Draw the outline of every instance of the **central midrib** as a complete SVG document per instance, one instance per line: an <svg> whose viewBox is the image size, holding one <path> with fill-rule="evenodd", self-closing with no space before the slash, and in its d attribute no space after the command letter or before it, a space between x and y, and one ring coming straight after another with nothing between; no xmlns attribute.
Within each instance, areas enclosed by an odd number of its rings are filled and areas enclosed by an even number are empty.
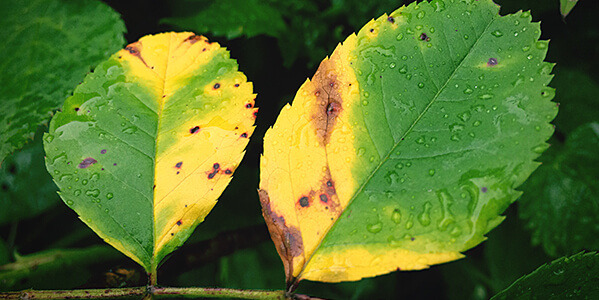
<svg viewBox="0 0 599 300"><path fill-rule="evenodd" d="M379 170L385 162L389 159L391 154L395 151L403 140L407 136L435 102L441 93L462 65L468 56L471 55L472 51L477 45L490 26L495 20L493 17L478 37L476 41L469 50L467 54L462 58L458 65L442 86L438 90L436 94L422 112L418 116L411 125L395 144L387 154L359 187L347 203L346 210L353 202L363 191L365 187ZM334 224L330 227L319 242L314 251L308 258L304 264L297 278L300 278L306 267L314 256L315 253L321 248L322 242L326 237L330 231L335 225L338 219L337 219ZM327 159L327 165L328 163L328 157ZM325 149L326 151L326 144Z"/></svg>
<svg viewBox="0 0 599 300"><path fill-rule="evenodd" d="M156 178L156 158L158 151L158 143L159 141L158 137L160 133L161 123L163 110L168 97L161 97L165 94L166 88L166 84L172 43L172 34L169 34L170 38L168 43L168 47L166 63L164 69L163 83L161 91L158 96L159 98L159 105L157 113L157 123L156 138L154 158L154 171L153 176L154 184L158 184L155 182ZM157 248L156 239L157 235L156 220L156 211L154 206L155 196L155 188L153 191L152 221L153 233L153 254L151 259L152 267L152 271L156 271L157 266L159 262L155 261L157 253Z"/></svg>

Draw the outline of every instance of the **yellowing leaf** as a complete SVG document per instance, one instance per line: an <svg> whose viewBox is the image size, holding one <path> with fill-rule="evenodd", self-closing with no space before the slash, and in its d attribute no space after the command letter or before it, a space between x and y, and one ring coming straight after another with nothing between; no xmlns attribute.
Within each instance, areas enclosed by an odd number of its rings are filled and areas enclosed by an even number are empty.
<svg viewBox="0 0 599 300"><path fill-rule="evenodd" d="M359 32L348 37L320 66L313 78L302 85L292 104L285 106L273 127L265 135L261 170L260 195L264 215L277 250L285 265L288 287L292 291L302 279L332 282L356 280L397 270L415 270L461 258L462 252L482 242L486 233L502 221L501 212L521 194L515 190L538 165L533 160L548 146L545 142L554 130L549 123L555 116L558 107L550 101L554 91L548 87L552 65L543 61L548 42L538 41L540 30L527 11L501 17L493 1L436 1L415 3L367 23Z"/></svg>
<svg viewBox="0 0 599 300"><path fill-rule="evenodd" d="M162 259L185 241L216 203L218 198L230 181L253 131L256 112L252 87L225 49L201 36L186 32L182 33L166 33L144 37L115 54L96 68L66 101L61 112L52 119L49 132L44 136L47 167L60 189L61 198L79 214L81 219L110 244L136 261L153 274Z"/></svg>

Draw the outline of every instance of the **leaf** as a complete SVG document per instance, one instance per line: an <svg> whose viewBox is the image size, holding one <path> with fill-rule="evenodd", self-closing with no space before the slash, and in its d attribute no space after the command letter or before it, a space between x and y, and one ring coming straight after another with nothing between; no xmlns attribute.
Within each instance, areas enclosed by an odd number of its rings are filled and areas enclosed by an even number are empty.
<svg viewBox="0 0 599 300"><path fill-rule="evenodd" d="M599 121L599 98L595 95L599 95L599 84L595 81L586 73L571 69L565 68L556 68L555 77L551 84L556 88L556 93L555 100L560 103L560 112L554 122L558 131L569 134L583 124L595 121Z"/></svg>
<svg viewBox="0 0 599 300"><path fill-rule="evenodd" d="M539 164L533 161L547 146L545 142L554 131L549 123L557 114L557 106L550 101L554 91L546 86L551 78L552 64L543 62L548 42L537 40L540 34L539 23L531 23L530 13L524 12L501 17L495 4L489 0L464 2L440 1L414 3L370 22L356 35L352 35L322 62L314 77L303 84L291 105L285 106L275 124L265 135L261 171L260 194L264 215L277 250L283 261L290 291L303 279L332 282L355 280L399 270L414 270L461 258L462 252L482 242L486 233L502 221L501 212L522 194L515 190Z"/></svg>
<svg viewBox="0 0 599 300"><path fill-rule="evenodd" d="M532 230L533 238L533 243L542 245L546 252L552 256L569 255L582 250L599 250L599 241L595 238L599 233L599 190L596 185L599 180L599 172L596 167L599 163L599 122L594 122L582 126L572 133L562 148L556 154L543 156L544 163L531 177L523 187L524 195L520 201L520 216L527 221L527 227Z"/></svg>
<svg viewBox="0 0 599 300"><path fill-rule="evenodd" d="M579 253L569 257L563 257L555 260L540 267L533 272L519 279L506 289L491 299L527 299L531 298L540 299L551 299L580 298L593 299L599 296L599 274L597 266L599 262L599 255L594 252L590 253Z"/></svg>
<svg viewBox="0 0 599 300"><path fill-rule="evenodd" d="M162 19L161 23L171 24L181 29L192 29L199 32L210 32L218 36L224 36L230 39L238 37L243 35L249 37L263 34L275 37L279 37L285 30L286 26L280 12L264 1L254 0L232 0L216 1L194 0L181 0L170 2L174 9L174 17Z"/></svg>
<svg viewBox="0 0 599 300"><path fill-rule="evenodd" d="M40 0L38 1L0 1L0 38L3 42L0 52L2 59L0 63L0 108L0 165L7 155L20 148L33 137L40 123L46 123L50 118L52 112L59 107L75 85L83 79L86 72L124 45L123 35L125 27L118 14L105 4L99 1L77 1Z"/></svg>
<svg viewBox="0 0 599 300"><path fill-rule="evenodd" d="M42 140L42 131L38 130L34 142L24 146L24 148L9 156L5 161L0 171L0 224L5 224L36 216L59 203L56 193L57 189L53 182L51 177L46 170L44 162L44 154Z"/></svg>
<svg viewBox="0 0 599 300"><path fill-rule="evenodd" d="M576 4L577 4L578 0L560 0L560 11L562 15L564 18L569 14Z"/></svg>
<svg viewBox="0 0 599 300"><path fill-rule="evenodd" d="M52 119L49 132L44 137L47 156L46 164L60 190L63 201L78 213L83 221L107 242L143 266L152 275L163 258L183 243L214 206L243 156L257 111L251 85L242 73L237 71L237 65L225 49L201 36L188 33L169 33L147 36L119 51L97 67L66 101L61 112Z"/></svg>

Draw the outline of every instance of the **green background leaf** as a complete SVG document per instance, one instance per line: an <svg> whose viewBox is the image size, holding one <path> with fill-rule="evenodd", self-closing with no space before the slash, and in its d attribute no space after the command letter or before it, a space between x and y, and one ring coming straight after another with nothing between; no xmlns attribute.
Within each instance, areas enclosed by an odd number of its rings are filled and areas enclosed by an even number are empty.
<svg viewBox="0 0 599 300"><path fill-rule="evenodd" d="M560 0L560 11L563 17L566 17L571 11L578 2L578 0Z"/></svg>
<svg viewBox="0 0 599 300"><path fill-rule="evenodd" d="M35 140L19 151L9 156L5 161L0 169L0 225L36 216L57 204L59 198L56 193L57 189L45 167L42 139L42 127L36 134Z"/></svg>
<svg viewBox="0 0 599 300"><path fill-rule="evenodd" d="M581 253L568 257L563 257L553 261L540 267L532 273L521 278L505 290L493 297L492 299L563 299L568 298L595 299L599 296L599 267L599 254L594 253Z"/></svg>
<svg viewBox="0 0 599 300"><path fill-rule="evenodd" d="M72 90L95 65L121 47L124 42L123 34L126 29L118 14L105 4L96 0L76 1L42 0L34 1L7 1L0 1L0 38L3 42L0 51L0 109L0 165L8 154L21 147L33 136L39 125L48 121L53 111L58 108Z"/></svg>
<svg viewBox="0 0 599 300"><path fill-rule="evenodd" d="M522 188L524 194L520 200L520 216L527 221L527 227L533 231L533 243L543 245L546 252L553 257L572 254L582 250L599 250L599 241L596 237L599 233L599 190L597 186L599 179L599 123L594 122L581 126L570 135L563 146L557 145L558 149L553 149L542 157L543 164L531 177Z"/></svg>

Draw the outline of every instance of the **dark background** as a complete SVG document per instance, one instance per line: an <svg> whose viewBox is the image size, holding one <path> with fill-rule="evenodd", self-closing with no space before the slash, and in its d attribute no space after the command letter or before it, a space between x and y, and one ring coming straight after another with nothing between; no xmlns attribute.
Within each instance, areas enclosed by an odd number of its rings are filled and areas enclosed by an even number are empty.
<svg viewBox="0 0 599 300"><path fill-rule="evenodd" d="M302 55L287 67L276 38L263 35L230 39L197 31L226 47L239 64L239 68L254 84L254 91L258 93L256 103L260 110L257 126L246 155L232 182L213 211L186 244L169 258L159 270L159 284L167 286L211 286L262 289L284 289L284 277L282 265L271 242L262 218L256 191L259 178L259 156L262 151L262 138L267 128L273 124L282 106L291 101L296 91L305 80L313 75L322 57L316 59ZM369 299L414 298L455 299L486 299L506 287L516 279L552 259L539 247L531 247L531 235L518 216L518 205L513 205L508 209L506 221L490 233L488 241L467 252L465 259L422 271L397 272L353 283L330 284L302 282L298 292L315 296L342 299L354 298ZM533 20L541 21L542 39L551 39L546 61L558 63L553 73L559 77L562 70L575 70L585 73L595 82L599 81L599 23L597 19L599 1L582 0L565 19L560 15L558 0L495 0L502 6L501 15L523 10L532 10ZM56 247L73 248L104 244L101 240L78 219L75 213L63 205L58 205L38 217L0 228L1 237L7 240L12 248L24 255ZM141 268L124 256L89 264L84 269L68 266L53 273L45 273L19 283L15 288L71 288L76 287L133 286L145 284L145 276ZM318 48L330 54L336 45L349 34L360 29L354 24L361 24L412 1L371 1L367 3L348 1L348 6L363 5L365 9L352 15L352 22L342 13L330 17L314 14L309 21L316 27L330 28L317 34ZM171 26L159 23L161 19L173 15L168 1L128 1L112 0L104 1L122 15L128 31L125 36L128 43L133 42L145 35L174 30ZM563 102L575 86L570 89L558 89L554 101ZM554 139L562 143L569 134L558 125ZM325 11L334 0L326 1L313 1L320 11Z"/></svg>

